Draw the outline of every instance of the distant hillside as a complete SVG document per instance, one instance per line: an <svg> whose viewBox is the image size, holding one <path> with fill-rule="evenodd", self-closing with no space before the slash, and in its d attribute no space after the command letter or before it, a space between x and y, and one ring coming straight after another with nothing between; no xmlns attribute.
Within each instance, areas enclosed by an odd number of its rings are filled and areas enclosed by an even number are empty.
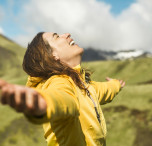
<svg viewBox="0 0 152 146"><path fill-rule="evenodd" d="M142 57L147 57L152 58L152 52L148 51L150 52L147 51L139 50L134 49L136 50L117 51L112 51L100 50L92 48L87 48L83 50L85 51L84 52L82 57L82 61L91 61L106 60L121 60L132 59Z"/></svg>
<svg viewBox="0 0 152 146"><path fill-rule="evenodd" d="M105 81L105 77L110 76L108 77L122 79L126 81L127 84L146 84L151 83L152 77L152 58L142 57L144 58L138 58L131 60L123 60L125 61L115 60L103 61L85 62L84 61L83 66L89 68L90 70L96 72L92 75L92 79L99 81Z"/></svg>
<svg viewBox="0 0 152 146"><path fill-rule="evenodd" d="M112 51L107 52L109 51L98 50L93 48L86 48L88 49L84 49L84 52L82 57L82 61L94 61L101 60L105 60L114 59L112 58L115 54L116 56L116 53Z"/></svg>
<svg viewBox="0 0 152 146"><path fill-rule="evenodd" d="M22 47L6 37L0 34L0 78L2 78L10 82L17 83L23 83L24 77L25 76L26 78L26 74L23 72L22 67L22 60L25 52L25 48Z"/></svg>

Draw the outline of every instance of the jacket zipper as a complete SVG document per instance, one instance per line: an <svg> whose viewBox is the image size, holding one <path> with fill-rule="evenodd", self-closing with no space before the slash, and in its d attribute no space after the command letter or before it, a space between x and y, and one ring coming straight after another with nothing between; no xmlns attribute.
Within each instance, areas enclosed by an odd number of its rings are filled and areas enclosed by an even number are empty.
<svg viewBox="0 0 152 146"><path fill-rule="evenodd" d="M83 86L84 86L88 96L92 101L94 105L94 107L98 121L101 125L100 114L98 112L97 107L94 100L91 95L89 91L86 87L82 81Z"/></svg>

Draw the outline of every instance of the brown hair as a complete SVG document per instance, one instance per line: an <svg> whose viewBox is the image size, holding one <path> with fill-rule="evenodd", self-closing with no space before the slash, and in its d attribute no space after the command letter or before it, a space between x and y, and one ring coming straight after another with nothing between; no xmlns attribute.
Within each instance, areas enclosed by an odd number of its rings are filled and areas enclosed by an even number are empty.
<svg viewBox="0 0 152 146"><path fill-rule="evenodd" d="M48 79L50 77L54 75L67 75L71 77L76 85L81 89L85 89L85 88L81 82L81 80L77 71L69 67L65 64L59 60L55 60L52 54L52 50L51 46L45 43L42 37L42 36L44 32L39 32L34 38L30 44L28 44L28 47L24 56L23 63L23 68L25 72L29 75L33 77L40 77L44 79ZM88 84L91 81L90 76L91 75L89 71L87 70L85 70L85 79Z"/></svg>

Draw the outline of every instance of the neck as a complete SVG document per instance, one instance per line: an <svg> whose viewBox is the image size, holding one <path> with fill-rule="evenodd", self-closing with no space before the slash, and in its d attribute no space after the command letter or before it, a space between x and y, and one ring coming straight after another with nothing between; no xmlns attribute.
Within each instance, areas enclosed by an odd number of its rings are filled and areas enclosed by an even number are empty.
<svg viewBox="0 0 152 146"><path fill-rule="evenodd" d="M76 58L71 60L72 61L68 61L67 65L72 68L80 64L81 64L81 57L80 56Z"/></svg>

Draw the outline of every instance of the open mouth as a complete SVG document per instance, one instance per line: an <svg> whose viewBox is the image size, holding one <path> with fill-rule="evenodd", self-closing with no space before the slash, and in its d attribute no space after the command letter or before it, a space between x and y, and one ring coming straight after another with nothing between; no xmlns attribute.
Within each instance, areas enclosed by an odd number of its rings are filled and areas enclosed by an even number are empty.
<svg viewBox="0 0 152 146"><path fill-rule="evenodd" d="M70 46L74 45L75 43L76 42L72 40L70 43Z"/></svg>

